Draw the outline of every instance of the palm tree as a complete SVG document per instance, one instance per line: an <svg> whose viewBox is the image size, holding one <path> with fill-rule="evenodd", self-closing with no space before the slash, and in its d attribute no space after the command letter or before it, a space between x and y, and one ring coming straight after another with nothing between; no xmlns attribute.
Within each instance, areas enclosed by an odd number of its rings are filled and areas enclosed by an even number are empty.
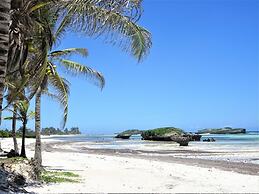
<svg viewBox="0 0 259 194"><path fill-rule="evenodd" d="M29 119L32 119L35 115L35 113L31 111L29 113L29 102L26 100L25 100L17 103L17 110L18 108L17 116L16 120L21 120L22 122L22 141L21 152L20 156L26 158L25 145L26 126Z"/></svg>
<svg viewBox="0 0 259 194"><path fill-rule="evenodd" d="M26 128L28 120L33 118L35 115L35 113L31 111L29 111L29 102L26 98L25 100L18 101L16 104L17 109L16 116L15 120L20 120L22 123L22 143L20 156L26 158L25 144ZM4 119L8 120L13 119L13 117L7 117ZM13 112L15 111L11 110L9 110Z"/></svg>
<svg viewBox="0 0 259 194"><path fill-rule="evenodd" d="M4 86L5 78L7 63L8 54L9 44L9 32L10 16L11 0L1 0L0 5L0 125L1 123L2 104L4 92Z"/></svg>
<svg viewBox="0 0 259 194"><path fill-rule="evenodd" d="M82 75L88 78L93 78L90 80L95 80L95 84L96 84L101 88L103 88L105 82L103 77L101 73L94 70L89 67L83 65L66 59L66 57L75 54L79 54L83 56L87 56L87 50L82 48L71 48L69 49L54 51L48 54L48 60L46 61L47 65L46 71L42 82L36 93L35 100L35 131L36 135L35 154L34 158L36 162L38 168L40 168L42 163L41 148L40 132L41 126L40 122L41 122L40 112L41 106L41 95L46 94L57 99L61 103L64 108L63 121L63 128L67 120L68 106L69 86L67 81L58 74L57 68L63 68L69 73L73 75ZM51 87L56 91L54 95L49 93L48 88Z"/></svg>
<svg viewBox="0 0 259 194"><path fill-rule="evenodd" d="M54 0L1 0L0 7L0 123L1 121L1 114L3 109L7 108L7 106L3 108L2 107L4 92L4 86L5 76L15 74L20 73L20 76L25 77L23 72L27 57L29 56L29 46L34 38L36 34L42 31L46 31L44 22L39 20L39 10L46 5ZM29 79L27 76L27 81L23 81L20 87L21 89L25 86ZM14 94L13 97L14 99L16 94ZM10 105L11 103L7 104Z"/></svg>
<svg viewBox="0 0 259 194"><path fill-rule="evenodd" d="M40 167L42 159L41 157L40 126L40 101L41 95L46 87L46 80L51 81L58 90L59 95L58 96L64 107L64 120L63 124L65 124L67 117L67 100L68 96L65 88L55 68L58 65L65 67L70 72L74 74L82 73L87 76L94 76L101 83L100 85L102 88L104 84L104 80L101 74L87 67L71 61L61 58L73 53L86 54L86 52L82 49L68 49L61 51L56 51L49 54L47 59L46 54L48 49L52 50L52 43L57 42L68 29L75 24L78 31L83 31L90 36L107 34L114 38L117 33L120 38L125 37L127 38L120 42L119 44L125 43L123 49L127 50L126 46L132 46L128 50L140 61L147 53L151 45L150 34L148 31L135 24L140 13L134 15L124 15L134 10L138 10L139 4L138 0L134 4L132 0L127 0L128 4L125 4L126 1L121 1L119 4L114 1L91 1L69 0L67 1L57 1L59 9L59 13L56 18L45 17L45 20L49 21L50 25L50 33L47 33L45 37L41 37L41 39L45 40L42 48L42 54L39 61L39 65L33 65L36 66L41 66L37 71L41 73L36 77L40 78L36 88L35 123L36 140L35 149L35 159ZM61 24L54 33L55 24L58 19L61 20ZM46 69L50 70L51 74L46 74ZM115 42L119 39L114 39L111 41ZM43 10L43 13L48 13ZM48 41L53 40L54 42ZM80 7L83 9L78 9Z"/></svg>
<svg viewBox="0 0 259 194"><path fill-rule="evenodd" d="M19 153L19 150L16 137L16 123L17 111L17 107L15 102L13 105L13 111L12 126L12 134L14 146L15 153Z"/></svg>
<svg viewBox="0 0 259 194"><path fill-rule="evenodd" d="M84 33L91 37L98 37L103 35L104 39L113 44L121 46L123 50L129 52L139 60L146 56L151 46L151 35L147 30L136 24L142 13L141 0L93 0L89 1L81 0L59 0L55 1L51 0L12 0L11 24L8 38L8 26L5 21L9 19L9 11L0 12L4 17L0 18L6 18L0 28L4 25L5 34L1 39L1 50L8 50L8 72L10 73L19 71L22 77L24 73L22 68L30 54L29 50L30 44L35 44L34 40L40 33L47 34L51 32L57 21L61 23L56 32L58 38L62 38L61 35L70 30ZM3 93L3 88L2 84L5 76L6 52L3 59L0 63L0 113ZM48 40L44 40L43 49L47 50L51 50L53 40L51 35ZM7 0L1 0L1 5L4 9L0 10L10 10L10 2ZM41 59L34 66L40 66L43 64ZM30 76L34 77L36 73L33 70ZM52 18L52 20L45 19L48 17Z"/></svg>
<svg viewBox="0 0 259 194"><path fill-rule="evenodd" d="M12 117L12 135L13 139L14 147L15 152L17 153L19 152L18 147L16 136L16 127L17 109L17 103L22 100L25 100L26 98L25 93L25 89L20 87L23 80L19 74L20 73L12 73L14 74L10 75L7 74L5 82L5 87L7 90L7 94L5 97L8 105L11 105L13 109L12 112L13 116Z"/></svg>

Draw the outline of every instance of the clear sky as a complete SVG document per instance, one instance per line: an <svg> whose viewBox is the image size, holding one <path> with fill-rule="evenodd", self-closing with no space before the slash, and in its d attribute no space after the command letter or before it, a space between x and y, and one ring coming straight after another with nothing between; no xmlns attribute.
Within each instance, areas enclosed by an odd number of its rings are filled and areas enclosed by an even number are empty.
<svg viewBox="0 0 259 194"><path fill-rule="evenodd" d="M146 129L167 126L174 126L189 130L195 130L200 128L229 126L234 127L242 127L255 130L259 129L259 1L254 0L144 0L144 13L139 24L147 28L153 35L153 45L150 55L140 64L132 57L118 48L104 43L100 40L93 40L82 36L70 34L62 41L61 48L78 47L88 48L90 54L88 58L73 58L102 72L106 79L106 86L102 91L84 79L76 78L71 78L71 94L69 104L69 118L66 127L79 126L81 130L90 133L107 133L131 128ZM50 126L59 127L62 112L58 104L44 97L42 107L42 127ZM5 122L4 126L11 124ZM31 128L34 124L30 123Z"/></svg>

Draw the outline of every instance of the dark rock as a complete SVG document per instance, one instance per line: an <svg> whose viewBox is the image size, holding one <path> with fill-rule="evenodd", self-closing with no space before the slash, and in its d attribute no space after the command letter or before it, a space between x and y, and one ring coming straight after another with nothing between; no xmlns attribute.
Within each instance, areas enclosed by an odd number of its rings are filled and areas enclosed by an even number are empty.
<svg viewBox="0 0 259 194"><path fill-rule="evenodd" d="M123 132L116 135L115 138L129 139L132 135L135 135L143 133L142 132L142 131L135 129L131 130L129 130L123 131Z"/></svg>
<svg viewBox="0 0 259 194"><path fill-rule="evenodd" d="M119 134L115 136L115 138L128 139L129 139L131 135L127 134Z"/></svg>
<svg viewBox="0 0 259 194"><path fill-rule="evenodd" d="M25 179L22 175L16 174L12 172L5 171L4 169L0 168L0 193L29 193L26 190L21 187L22 186L25 184ZM20 184L17 184L18 183Z"/></svg>
<svg viewBox="0 0 259 194"><path fill-rule="evenodd" d="M19 155L19 153L16 153L15 150L11 149L10 152L7 153L7 158L18 157Z"/></svg>
<svg viewBox="0 0 259 194"><path fill-rule="evenodd" d="M26 184L26 178L23 176L19 174L15 176L13 180L13 181L16 185L21 186Z"/></svg>
<svg viewBox="0 0 259 194"><path fill-rule="evenodd" d="M188 133L187 133L182 136L184 137L188 137L190 141L200 141L200 140L202 136L203 135Z"/></svg>
<svg viewBox="0 0 259 194"><path fill-rule="evenodd" d="M213 138L206 138L208 139L204 139L203 142L213 142L217 141Z"/></svg>
<svg viewBox="0 0 259 194"><path fill-rule="evenodd" d="M188 137L178 136L172 136L171 139L173 141L180 144L180 146L188 146L189 141L190 141Z"/></svg>
<svg viewBox="0 0 259 194"><path fill-rule="evenodd" d="M246 133L246 129L242 128L236 128L224 127L226 128L212 129L206 129L200 130L196 133L201 134L207 133L210 134L242 134Z"/></svg>

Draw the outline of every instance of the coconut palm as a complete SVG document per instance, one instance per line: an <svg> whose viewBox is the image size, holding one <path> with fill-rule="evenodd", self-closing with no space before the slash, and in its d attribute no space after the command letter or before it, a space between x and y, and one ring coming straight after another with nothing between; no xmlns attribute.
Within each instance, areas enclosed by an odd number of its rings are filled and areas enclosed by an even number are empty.
<svg viewBox="0 0 259 194"><path fill-rule="evenodd" d="M4 92L4 83L6 74L11 74L19 72L24 77L23 66L29 54L29 50L28 48L36 32L40 31L45 29L42 22L38 21L38 10L40 9L50 2L52 0L11 0L1 0L0 7L0 58L0 122L1 120L2 107ZM19 88L23 88L22 84Z"/></svg>
<svg viewBox="0 0 259 194"><path fill-rule="evenodd" d="M67 59L67 57L73 54L79 54L83 56L87 56L87 50L82 48L71 48L62 50L54 51L48 54L46 63L46 70L43 81L41 82L40 86L37 91L35 97L35 131L36 135L35 154L35 160L37 163L38 168L40 168L42 162L41 149L40 132L41 126L40 122L41 122L40 112L41 102L41 95L46 94L57 99L61 103L64 108L64 111L62 124L63 128L67 120L68 106L69 86L67 81L59 75L58 69L63 68L66 72L76 76L81 75L94 81L95 84L102 88L103 88L105 82L104 78L100 72L94 70L89 67L83 65ZM49 88L54 89L55 95L49 93Z"/></svg>
<svg viewBox="0 0 259 194"><path fill-rule="evenodd" d="M12 117L12 135L13 139L14 147L15 152L17 153L19 152L18 147L16 136L16 127L17 109L17 102L18 102L27 98L25 97L24 93L25 91L19 89L21 79L19 79L19 74L15 74L11 76L7 76L6 79L5 85L7 89L7 93L6 97L7 103L12 105L13 110L12 111L13 116ZM15 98L16 99L12 100L12 97L15 93Z"/></svg>
<svg viewBox="0 0 259 194"><path fill-rule="evenodd" d="M16 114L16 120L20 120L22 123L22 143L20 156L26 158L25 142L26 128L28 120L34 118L35 114L34 112L30 111L29 110L29 102L26 98L25 100L18 101L16 104L17 109ZM8 117L4 119L8 119L7 120L13 119L13 117ZM9 110L12 111L13 113L13 110Z"/></svg>
<svg viewBox="0 0 259 194"><path fill-rule="evenodd" d="M8 38L10 39L9 43L8 60L8 72L10 73L20 71L22 77L24 73L22 67L30 54L29 49L30 44L35 44L34 40L41 33L46 34L51 33L52 28L49 28L50 24L55 26L57 20L62 24L56 30L57 37L55 38L60 39L65 32L72 30L78 32L82 32L91 37L97 37L101 36L110 43L118 45L135 56L139 60L146 56L151 46L151 35L147 30L136 24L142 13L141 0L93 0L89 1L81 0L23 0L13 0L12 3L11 21L9 36L5 36L5 40L8 44ZM46 51L52 50L52 35L48 40L44 40L45 43L41 45L45 51L44 55L45 57ZM1 92L1 79L0 81L0 106L1 104L3 92ZM43 58L36 63L35 66L41 66ZM4 5L7 0L3 0L0 5ZM33 76L38 73L32 71L31 76ZM50 16L52 20L45 19Z"/></svg>
<svg viewBox="0 0 259 194"><path fill-rule="evenodd" d="M22 101L21 101L16 104L17 106L18 111L17 114L18 115L16 119L22 121L22 141L21 152L20 156L26 158L25 145L25 139L26 127L28 120L33 118L35 115L35 113L31 111L29 113L29 102L26 100Z"/></svg>

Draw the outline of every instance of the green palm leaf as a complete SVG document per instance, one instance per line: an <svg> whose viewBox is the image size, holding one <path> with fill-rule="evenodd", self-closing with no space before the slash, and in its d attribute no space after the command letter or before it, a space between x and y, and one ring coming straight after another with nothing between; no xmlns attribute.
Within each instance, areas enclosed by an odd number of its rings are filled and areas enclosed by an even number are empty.
<svg viewBox="0 0 259 194"><path fill-rule="evenodd" d="M133 54L139 61L145 57L149 52L152 45L151 38L151 34L145 29L141 27L136 24L136 18L141 17L137 13L137 17L133 17L134 6L137 10L140 5L140 1L124 1L131 4L131 7L121 2L116 5L116 1L107 1L94 0L90 1L80 0L67 0L64 8L64 12L65 14L59 27L56 33L57 38L61 32L62 33L68 29L79 32L84 32L89 36L93 36L97 37L101 35L104 35L105 40L115 45L122 47L122 49ZM118 8L118 4L122 5Z"/></svg>
<svg viewBox="0 0 259 194"><path fill-rule="evenodd" d="M67 82L64 78L61 78L57 73L48 76L48 84L55 90L56 94L56 96L63 107L63 117L62 126L64 127L67 120L68 110L68 104L69 90L69 86Z"/></svg>
<svg viewBox="0 0 259 194"><path fill-rule="evenodd" d="M103 88L105 84L105 80L103 76L100 72L96 71L91 68L75 62L69 60L61 59L59 61L62 66L66 69L67 73L69 73L75 76L76 75L82 75L87 78L90 78L96 85L100 86L101 90Z"/></svg>
<svg viewBox="0 0 259 194"><path fill-rule="evenodd" d="M54 58L59 57L65 57L73 55L71 54L76 54L80 55L84 57L88 56L88 50L84 48L70 48L68 49L60 50L51 52L49 55L49 57L56 59Z"/></svg>

